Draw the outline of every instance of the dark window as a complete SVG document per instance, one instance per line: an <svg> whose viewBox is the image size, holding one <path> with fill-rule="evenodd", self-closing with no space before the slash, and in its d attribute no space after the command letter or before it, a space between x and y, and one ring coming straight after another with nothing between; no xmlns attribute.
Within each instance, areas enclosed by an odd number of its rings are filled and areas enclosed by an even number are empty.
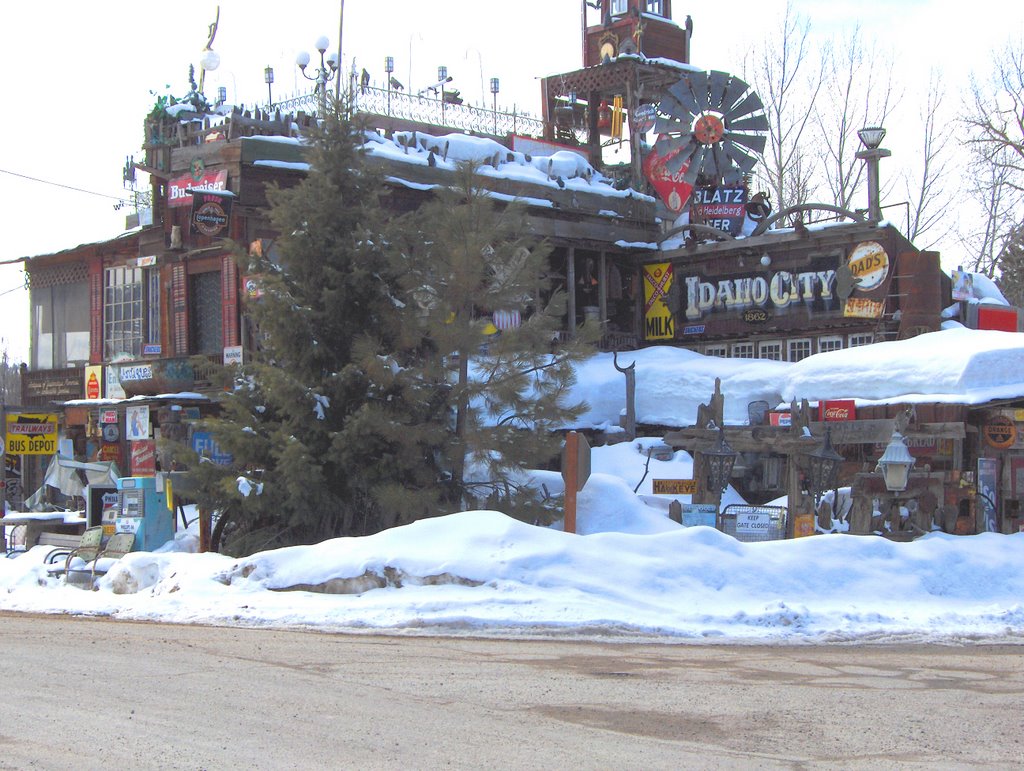
<svg viewBox="0 0 1024 771"><path fill-rule="evenodd" d="M221 275L220 271L190 275L190 338L193 354L221 354L223 349Z"/></svg>

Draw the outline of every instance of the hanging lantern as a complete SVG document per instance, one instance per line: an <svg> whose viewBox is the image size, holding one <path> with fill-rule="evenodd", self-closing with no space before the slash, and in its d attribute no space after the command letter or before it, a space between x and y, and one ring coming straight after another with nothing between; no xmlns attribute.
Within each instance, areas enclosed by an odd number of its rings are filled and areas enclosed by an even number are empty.
<svg viewBox="0 0 1024 771"><path fill-rule="evenodd" d="M729 480L738 454L726 441L723 428L719 428L718 440L714 449L702 453L707 469L707 485L709 490L717 494L723 492L729 484Z"/></svg>
<svg viewBox="0 0 1024 771"><path fill-rule="evenodd" d="M598 121L597 125L599 130L608 130L611 128L612 112L610 107L607 101L601 101L598 110Z"/></svg>
<svg viewBox="0 0 1024 771"><path fill-rule="evenodd" d="M830 438L831 428L826 431L824 443L809 454L809 472L811 493L816 502L826 490L834 489L843 457L833 449Z"/></svg>

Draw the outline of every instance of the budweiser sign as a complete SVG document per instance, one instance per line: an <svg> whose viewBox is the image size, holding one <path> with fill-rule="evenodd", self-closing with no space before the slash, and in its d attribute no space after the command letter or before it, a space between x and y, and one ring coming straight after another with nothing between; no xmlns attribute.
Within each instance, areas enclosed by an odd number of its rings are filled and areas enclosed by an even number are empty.
<svg viewBox="0 0 1024 771"><path fill-rule="evenodd" d="M170 180L168 184L168 207L188 206L192 205L192 191L225 191L227 184L227 173L225 169L215 171L205 172L197 179L190 175L180 177Z"/></svg>
<svg viewBox="0 0 1024 771"><path fill-rule="evenodd" d="M826 422L851 421L856 419L855 403L854 400L827 400L819 403L819 421Z"/></svg>

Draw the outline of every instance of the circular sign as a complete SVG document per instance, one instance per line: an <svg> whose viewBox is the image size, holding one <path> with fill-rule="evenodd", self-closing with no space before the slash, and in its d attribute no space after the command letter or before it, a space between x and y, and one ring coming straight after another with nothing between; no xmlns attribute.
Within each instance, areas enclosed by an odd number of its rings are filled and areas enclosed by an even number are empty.
<svg viewBox="0 0 1024 771"><path fill-rule="evenodd" d="M641 104L634 111L632 117L632 122L634 130L638 133L645 133L649 131L654 127L656 119L656 107L652 104Z"/></svg>
<svg viewBox="0 0 1024 771"><path fill-rule="evenodd" d="M196 228L201 234L212 237L221 232L227 224L228 218L224 208L220 202L211 200L201 204L194 215L193 220Z"/></svg>
<svg viewBox="0 0 1024 771"><path fill-rule="evenodd" d="M119 426L115 424L105 424L102 429L102 434L103 440L109 443L117 442L120 436Z"/></svg>
<svg viewBox="0 0 1024 771"><path fill-rule="evenodd" d="M1007 449L1013 446L1017 437L1017 430L1015 422L1005 415L996 415L988 420L982 428L983 435L987 444L996 449Z"/></svg>
<svg viewBox="0 0 1024 771"><path fill-rule="evenodd" d="M869 291L877 287L887 278L889 270L889 260L887 254L881 245L873 241L859 243L853 250L848 261L848 266L855 282L857 290Z"/></svg>
<svg viewBox="0 0 1024 771"><path fill-rule="evenodd" d="M4 438L0 436L0 456L3 456L5 453L5 447Z"/></svg>

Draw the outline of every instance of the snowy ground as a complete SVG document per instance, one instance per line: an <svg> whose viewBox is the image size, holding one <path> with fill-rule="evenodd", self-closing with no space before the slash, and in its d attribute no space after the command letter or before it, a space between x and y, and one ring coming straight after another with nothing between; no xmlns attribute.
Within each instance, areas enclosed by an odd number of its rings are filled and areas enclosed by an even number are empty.
<svg viewBox="0 0 1024 771"><path fill-rule="evenodd" d="M668 497L651 495L652 478L686 478L691 471L689 456L679 452L669 461L653 461L644 479L648 440L594 450L592 477L579 496L579 536L523 524L495 512L475 511L424 521L371 536L261 553L245 559L194 553L195 535L184 533L159 553L134 553L121 560L93 591L83 591L46 576L45 546L0 563L0 610L109 615L121 619L414 634L566 636L589 639L791 643L924 641L954 643L973 641L1024 642L1024 534L963 537L933 534L907 544L876 537L825 535L789 541L745 545L708 527L682 528L667 518ZM552 493L561 492L560 476L552 472L542 479ZM339 594L304 590L324 585ZM726 502L738 499L730 489Z"/></svg>

